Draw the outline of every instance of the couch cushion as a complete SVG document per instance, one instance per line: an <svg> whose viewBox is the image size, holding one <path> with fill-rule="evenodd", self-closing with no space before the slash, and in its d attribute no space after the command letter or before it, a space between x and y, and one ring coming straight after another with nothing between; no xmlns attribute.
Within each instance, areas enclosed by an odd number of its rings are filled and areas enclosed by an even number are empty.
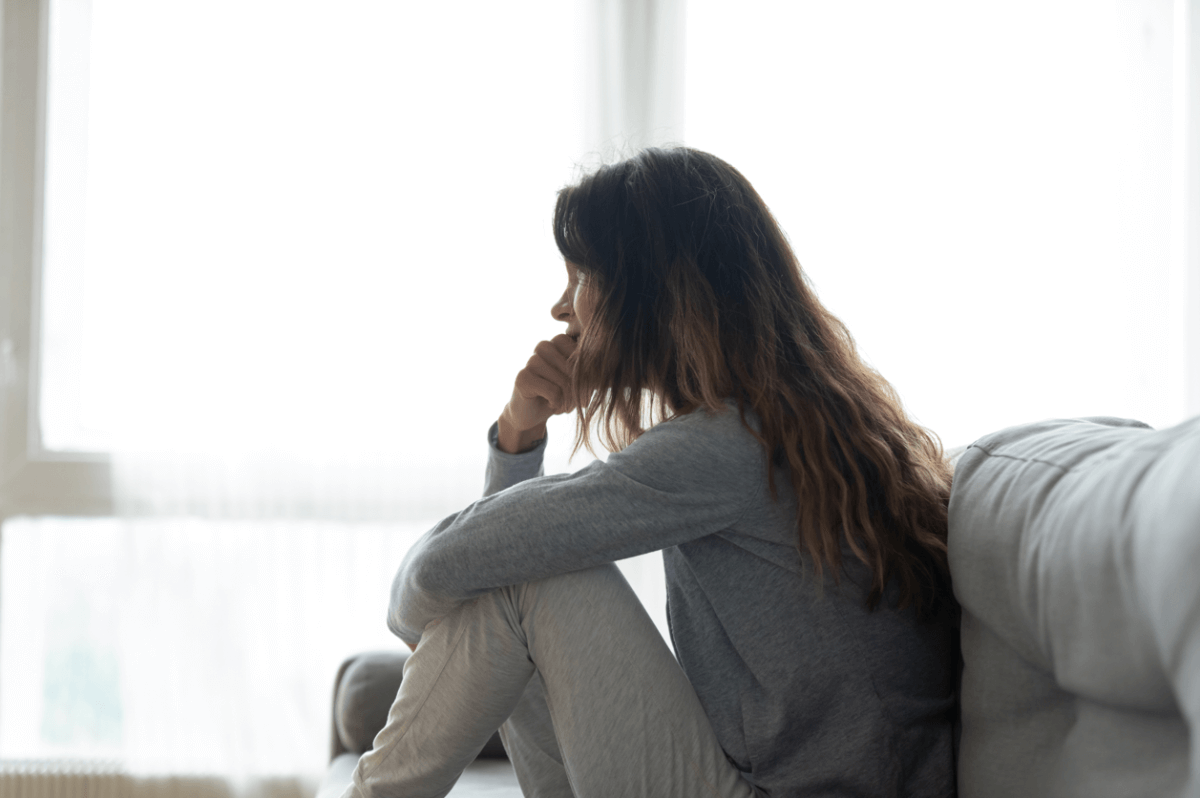
<svg viewBox="0 0 1200 798"><path fill-rule="evenodd" d="M960 795L964 798L1037 795L1089 796L1170 795L1200 796L1200 777L1189 774L1189 759L1200 766L1200 733L1190 742L1187 724L1200 729L1200 473L1200 418L1157 433L1137 422L1109 419L1047 421L1003 430L976 441L957 463L950 507L949 549L955 592L963 608L962 736L959 765Z"/></svg>

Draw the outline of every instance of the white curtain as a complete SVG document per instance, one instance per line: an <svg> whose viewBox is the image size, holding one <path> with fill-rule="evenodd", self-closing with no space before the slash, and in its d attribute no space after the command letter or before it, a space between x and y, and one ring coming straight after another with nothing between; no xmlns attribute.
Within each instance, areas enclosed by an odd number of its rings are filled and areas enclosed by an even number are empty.
<svg viewBox="0 0 1200 798"><path fill-rule="evenodd" d="M589 161L607 162L629 155L642 147L684 143L685 32L686 6L684 0L586 0L587 46L584 76L590 100L585 109L585 134Z"/></svg>

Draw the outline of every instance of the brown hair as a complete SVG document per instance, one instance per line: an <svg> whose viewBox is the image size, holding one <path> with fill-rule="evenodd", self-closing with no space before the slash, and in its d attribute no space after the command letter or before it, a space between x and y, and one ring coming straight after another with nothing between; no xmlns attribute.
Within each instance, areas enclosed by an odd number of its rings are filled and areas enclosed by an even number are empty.
<svg viewBox="0 0 1200 798"><path fill-rule="evenodd" d="M594 313L573 360L578 412L576 444L591 447L589 431L595 423L607 448L622 449L644 432L646 424L701 408L722 413L726 397L736 400L743 422L763 445L774 500L776 469L787 468L798 500L798 550L809 552L818 578L826 565L840 577L842 540L873 575L866 606L876 608L892 578L899 584L899 608L912 603L925 612L948 597L947 512L951 475L937 436L908 419L891 384L861 360L848 329L819 302L777 222L752 186L736 169L713 155L688 148L648 149L625 161L604 167L558 194L553 230L560 253L583 272L594 293ZM746 423L747 407L761 420L761 435Z"/></svg>

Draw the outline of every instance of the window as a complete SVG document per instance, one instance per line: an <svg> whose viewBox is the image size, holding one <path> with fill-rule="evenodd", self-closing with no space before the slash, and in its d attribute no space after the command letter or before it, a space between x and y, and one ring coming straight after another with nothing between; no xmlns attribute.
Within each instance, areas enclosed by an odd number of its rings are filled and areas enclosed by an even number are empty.
<svg viewBox="0 0 1200 798"><path fill-rule="evenodd" d="M554 190L592 161L644 144L679 141L713 151L745 172L777 214L818 291L917 417L952 446L1004 425L1052 415L1123 414L1164 426L1200 411L1200 40L1188 1L829 4L663 0L428 4L357 0L332 5L263 0L50 0L3 4L0 104L0 522L0 757L115 757L137 772L312 778L325 764L328 691L338 661L360 649L396 645L382 625L388 582L413 537L478 495L484 435L533 343L556 330L547 310L562 289L562 270L548 231ZM652 559L626 564L661 626L662 580ZM570 420L559 420L548 472L582 466L565 461ZM189 726L164 725L186 706L202 708Z"/></svg>
<svg viewBox="0 0 1200 798"><path fill-rule="evenodd" d="M557 331L549 312L566 280L548 225L557 188L570 180L584 150L579 10L560 2L421 4L360 0L336 5L281 2L139 2L135 0L51 0L5 6L6 55L25 59L35 103L9 90L22 73L5 71L4 191L19 193L24 255L7 254L5 278L24 281L20 321L7 331L15 380L8 383L0 644L0 758L113 757L137 773L194 773L258 777L320 774L328 746L328 691L340 660L360 650L398 645L383 626L390 578L413 537L480 494L485 431L508 399L513 378L537 341ZM551 469L567 467L561 445ZM44 46L46 71L34 70Z"/></svg>

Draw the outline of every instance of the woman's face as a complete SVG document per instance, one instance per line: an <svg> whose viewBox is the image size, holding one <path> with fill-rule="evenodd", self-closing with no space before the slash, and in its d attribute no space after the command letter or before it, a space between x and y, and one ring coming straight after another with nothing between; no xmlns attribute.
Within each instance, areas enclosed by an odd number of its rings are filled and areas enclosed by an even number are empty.
<svg viewBox="0 0 1200 798"><path fill-rule="evenodd" d="M580 336L587 328L593 315L595 304L594 293L585 273L574 264L567 260L566 267L568 278L567 286L562 296L552 307L552 314L555 319L567 323L566 334L577 342Z"/></svg>

